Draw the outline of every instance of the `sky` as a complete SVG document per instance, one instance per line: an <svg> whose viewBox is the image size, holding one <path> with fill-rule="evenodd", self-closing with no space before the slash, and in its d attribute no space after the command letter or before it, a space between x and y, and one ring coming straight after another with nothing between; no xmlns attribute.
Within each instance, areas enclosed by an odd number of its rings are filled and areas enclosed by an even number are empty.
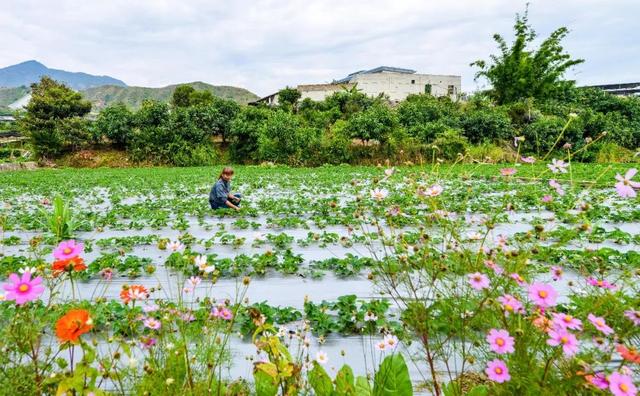
<svg viewBox="0 0 640 396"><path fill-rule="evenodd" d="M462 75L462 91L471 92L486 86L484 81L474 81L475 70L469 63L497 52L491 35L498 32L510 40L515 14L525 10L526 0L227 0L111 0L107 1L75 0L1 0L0 5L0 68L34 58L51 68L113 76L130 85L156 87L192 81L243 87L261 96L298 84L331 82L352 72L384 65L414 69L421 73ZM563 45L571 55L586 61L566 75L581 85L640 81L640 0L529 0L529 18L541 41L561 25L571 30Z"/></svg>

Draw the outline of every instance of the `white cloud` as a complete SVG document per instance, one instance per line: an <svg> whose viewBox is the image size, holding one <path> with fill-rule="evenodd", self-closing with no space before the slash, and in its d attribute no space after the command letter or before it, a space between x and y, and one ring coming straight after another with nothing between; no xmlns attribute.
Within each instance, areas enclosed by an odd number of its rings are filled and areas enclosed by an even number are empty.
<svg viewBox="0 0 640 396"><path fill-rule="evenodd" d="M5 0L0 13L0 67L34 58L51 67L113 76L133 85L156 86L196 80L217 84L242 86L260 94L267 94L286 85L329 81L353 71L383 65L412 68L422 72L462 75L464 90L476 90L471 62L496 50L491 37L495 31L509 37L515 12L524 10L525 1L501 0L426 1L422 0L329 0L323 1L275 0L204 1L114 0L107 2L68 0L63 1ZM573 55L588 60L571 75L583 84L638 80L640 44L636 15L640 14L640 3L635 1L563 0L531 0L530 20L543 38L560 25L572 29L564 45Z"/></svg>

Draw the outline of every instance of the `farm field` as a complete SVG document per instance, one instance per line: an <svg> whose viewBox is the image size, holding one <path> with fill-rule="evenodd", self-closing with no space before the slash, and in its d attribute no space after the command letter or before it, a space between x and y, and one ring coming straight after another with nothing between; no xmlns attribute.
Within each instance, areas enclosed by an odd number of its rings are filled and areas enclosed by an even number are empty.
<svg viewBox="0 0 640 396"><path fill-rule="evenodd" d="M550 392L592 394L618 380L638 378L640 334L640 199L628 195L634 180L627 165L554 163L511 166L465 164L400 167L327 166L316 168L238 166L231 186L243 195L241 211L211 210L206 199L220 168L63 169L0 173L0 277L6 286L0 307L0 388L18 389L18 394L163 394L323 394L327 386L340 394L522 394ZM11 298L11 288L38 276L43 281L22 304ZM69 320L72 336L59 327L70 311L90 315Z"/></svg>

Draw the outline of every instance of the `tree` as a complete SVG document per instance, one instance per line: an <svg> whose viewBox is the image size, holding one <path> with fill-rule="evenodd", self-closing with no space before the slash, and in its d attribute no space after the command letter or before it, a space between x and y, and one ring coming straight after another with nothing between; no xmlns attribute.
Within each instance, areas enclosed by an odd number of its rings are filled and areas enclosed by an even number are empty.
<svg viewBox="0 0 640 396"><path fill-rule="evenodd" d="M196 90L192 86L186 85L181 85L176 87L173 93L171 103L173 107L189 107L191 104L191 96Z"/></svg>
<svg viewBox="0 0 640 396"><path fill-rule="evenodd" d="M111 141L116 146L125 148L129 138L133 131L134 125L134 118L132 113L126 105L122 103L117 103L107 107L100 112L95 122L94 126L99 138L105 137Z"/></svg>
<svg viewBox="0 0 640 396"><path fill-rule="evenodd" d="M301 96L301 93L297 89L293 88L286 87L278 92L278 98L279 104L288 109L292 111L296 108L297 103Z"/></svg>
<svg viewBox="0 0 640 396"><path fill-rule="evenodd" d="M48 77L43 77L39 82L31 85L31 100L26 106L24 115L20 119L19 126L23 132L30 137L31 142L36 153L40 157L52 158L56 157L85 143L88 136L85 123L79 120L91 111L91 103L83 99L81 94L58 82Z"/></svg>
<svg viewBox="0 0 640 396"><path fill-rule="evenodd" d="M395 127L397 123L395 114L386 106L378 102L365 110L357 113L348 121L347 128L351 135L351 137L358 138L366 142L370 140L376 140L384 144Z"/></svg>
<svg viewBox="0 0 640 396"><path fill-rule="evenodd" d="M536 33L528 23L528 8L523 15L517 14L514 27L515 33L515 38L510 48L502 35L496 34L492 37L497 42L500 53L496 55L490 55L491 63L481 60L471 63L480 69L476 74L476 79L485 78L491 83L492 87L489 94L500 104L509 103L528 98L545 99L553 96L565 86L575 82L562 80L566 71L572 67L583 62L583 59L571 59L570 55L564 52L561 42L569 32L565 26L554 31L547 39L542 42L537 50L532 50L528 48L537 37Z"/></svg>

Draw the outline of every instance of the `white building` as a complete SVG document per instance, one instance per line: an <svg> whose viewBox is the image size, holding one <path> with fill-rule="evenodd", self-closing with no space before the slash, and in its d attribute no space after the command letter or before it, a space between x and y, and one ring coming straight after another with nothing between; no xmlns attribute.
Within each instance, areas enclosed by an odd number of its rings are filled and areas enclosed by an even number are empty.
<svg viewBox="0 0 640 396"><path fill-rule="evenodd" d="M308 98L315 101L319 101L336 92L352 88L356 86L359 91L369 96L375 97L381 94L386 96L391 102L398 102L404 100L408 95L426 93L435 96L449 96L453 101L459 97L461 90L461 77L452 75L419 74L414 70L393 67L381 66L370 70L364 70L353 73L344 78L328 84L318 84L300 85L296 88L301 94L301 100ZM277 104L277 92L259 100L256 102L271 105Z"/></svg>

